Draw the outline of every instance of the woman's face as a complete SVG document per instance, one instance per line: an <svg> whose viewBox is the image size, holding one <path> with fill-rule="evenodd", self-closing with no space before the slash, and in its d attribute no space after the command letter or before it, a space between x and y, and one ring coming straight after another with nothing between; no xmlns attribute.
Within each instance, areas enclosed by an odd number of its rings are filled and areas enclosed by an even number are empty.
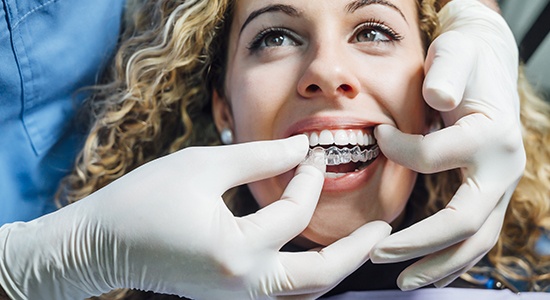
<svg viewBox="0 0 550 300"><path fill-rule="evenodd" d="M326 148L334 146L339 150L336 159L356 146L368 156L368 152L377 152L372 129L379 124L391 124L408 133L424 133L426 126L426 109L421 94L424 53L418 22L416 0L355 1L345 0L237 0L230 32L224 96L214 95L214 112L218 128L229 127L234 131L236 142L278 139L300 134L308 134L312 147L320 146ZM381 154L365 162L352 162L328 167L322 194L312 220L302 236L316 243L325 245L347 235L360 226L372 220L396 221L403 211L416 178L415 173L389 160ZM256 200L263 207L279 199L294 172L288 173L248 185Z"/></svg>

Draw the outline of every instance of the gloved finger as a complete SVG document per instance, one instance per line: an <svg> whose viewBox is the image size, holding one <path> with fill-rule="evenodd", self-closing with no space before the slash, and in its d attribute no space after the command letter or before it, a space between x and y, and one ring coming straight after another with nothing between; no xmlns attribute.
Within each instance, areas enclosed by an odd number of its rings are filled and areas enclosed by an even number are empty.
<svg viewBox="0 0 550 300"><path fill-rule="evenodd" d="M397 282L399 287L404 290L415 289L439 281L443 284L447 283L446 278L452 276L447 279L453 281L452 275L457 277L461 274L460 271L465 271L467 267L478 261L494 246L498 238L507 204L507 201L501 201L487 219L478 231L468 239L425 257L406 268L400 275Z"/></svg>
<svg viewBox="0 0 550 300"><path fill-rule="evenodd" d="M420 260L403 271L399 276L397 280L397 284L400 289L404 291L412 290L432 284L436 287L445 287L467 271L481 260L488 251L488 250L477 256L465 257L460 256L464 254L460 250L461 244L457 244L449 248L428 256ZM465 247L472 247L472 245Z"/></svg>
<svg viewBox="0 0 550 300"><path fill-rule="evenodd" d="M483 140L484 135L479 132L485 127L489 127L490 120L481 114L472 114L462 118L455 124L432 133L425 135L406 134L391 125L383 124L377 126L374 132L377 142L383 154L388 158L397 163L420 173L428 174L463 167L467 167L471 164L471 160L486 141Z"/></svg>
<svg viewBox="0 0 550 300"><path fill-rule="evenodd" d="M463 268L435 282L433 282L433 285L437 288L442 288L447 286L453 282L459 277L463 274L465 273L478 263L484 256L485 255L482 255L475 259L474 259L467 265Z"/></svg>
<svg viewBox="0 0 550 300"><path fill-rule="evenodd" d="M202 171L197 173L194 182L204 180L212 183L210 191L216 195L221 195L228 189L235 186L275 176L296 167L306 156L309 149L309 143L308 139L304 134L281 140L252 142L225 146L211 147L190 148L182 151L195 151L194 155L188 155L192 160L187 162L186 168L195 168ZM204 168L210 168L205 172Z"/></svg>
<svg viewBox="0 0 550 300"><path fill-rule="evenodd" d="M498 233L500 229L508 201L501 196L497 206L489 199L499 199L498 195L492 192L483 191L482 184L477 184L468 178L460 187L447 207L439 211L433 215L409 227L394 234L377 244L371 253L371 260L375 263L389 263L402 261L426 255L447 248L480 232L481 227L488 223L481 232L487 232ZM492 221L487 223L486 219L492 215ZM472 247L478 249L480 247Z"/></svg>
<svg viewBox="0 0 550 300"><path fill-rule="evenodd" d="M311 294L313 295L324 292L333 287L368 260L370 249L380 240L388 236L391 231L391 227L386 223L382 221L374 221L364 225L349 235L318 251L312 251L297 253L280 253L280 260L285 270L285 279L280 281L287 283L279 286L281 290L274 294L278 296L289 295Z"/></svg>
<svg viewBox="0 0 550 300"><path fill-rule="evenodd" d="M308 225L317 204L324 182L324 160L320 160L315 166L311 165L302 164L297 168L295 176L291 179L282 196L281 199L263 208L257 212L249 215L238 220L239 227L248 240L260 245L276 250L280 249L283 245L302 232Z"/></svg>
<svg viewBox="0 0 550 300"><path fill-rule="evenodd" d="M437 283L441 285L445 285L453 281L464 272L476 263L486 254L487 250L476 256L472 253L464 253L473 250L477 253L477 249L473 249L471 243L469 246L464 245L467 241L457 244L443 250L427 256L408 267L400 274L397 280L397 285L401 290L406 291L416 289L433 283ZM467 247L466 251L461 247Z"/></svg>
<svg viewBox="0 0 550 300"><path fill-rule="evenodd" d="M423 95L427 104L436 110L445 112L456 108L460 103L463 97L466 86L470 77L470 73L474 68L476 57L475 46L472 42L471 39L456 31L449 31L443 33L435 39L429 47L425 63L425 77L423 87Z"/></svg>
<svg viewBox="0 0 550 300"><path fill-rule="evenodd" d="M437 277L435 276L431 277L425 273L420 274L416 274L416 276L421 276L424 280L420 281L416 283L412 283L410 278L401 275L398 277L397 284L400 289L404 291L408 291L427 286L427 285L432 284L437 288L441 288L445 287L450 284L463 274L465 273L479 262L485 255L482 255L473 259L465 266L447 276L440 279L433 279ZM436 266L432 268L437 268Z"/></svg>

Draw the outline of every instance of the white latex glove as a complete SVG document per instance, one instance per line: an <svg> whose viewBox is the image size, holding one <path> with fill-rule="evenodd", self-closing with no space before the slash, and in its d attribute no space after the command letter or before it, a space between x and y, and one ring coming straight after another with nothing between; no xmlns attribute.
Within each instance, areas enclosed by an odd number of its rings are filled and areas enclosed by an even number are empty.
<svg viewBox="0 0 550 300"><path fill-rule="evenodd" d="M306 227L315 208L322 187L324 163L317 159L316 166L301 164L280 200L254 214L240 218L233 217L220 196L231 187L279 174L293 168L303 160L308 150L308 139L303 135L280 141L269 141L218 147L189 148L146 164L79 202L31 222L9 224L0 228L0 281L10 296L16 299L80 299L124 287L181 295L197 299L223 299L272 298L295 295L305 298L318 296L332 287L367 260L370 249L379 240L389 235L390 226L382 222L369 223L350 235L319 251L284 253L278 250Z"/></svg>
<svg viewBox="0 0 550 300"><path fill-rule="evenodd" d="M423 92L427 103L432 107L441 111L446 127L425 136L404 134L391 126L379 126L375 132L381 151L390 159L421 173L432 173L459 167L463 176L462 184L446 208L424 220L392 235L378 244L371 253L371 260L376 263L397 262L428 255L403 271L398 278L398 286L405 291L433 283L439 287L447 285L478 262L496 243L511 195L523 172L526 160L522 140L519 116L519 100L517 89L518 52L511 31L501 16L475 0L454 0L445 6L439 14L443 32L433 43L429 49L425 67L426 75Z"/></svg>

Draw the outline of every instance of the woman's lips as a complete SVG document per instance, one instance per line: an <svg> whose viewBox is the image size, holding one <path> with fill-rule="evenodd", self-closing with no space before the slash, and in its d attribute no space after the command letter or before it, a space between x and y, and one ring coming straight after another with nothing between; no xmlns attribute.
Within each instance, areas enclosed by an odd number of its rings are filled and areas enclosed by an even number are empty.
<svg viewBox="0 0 550 300"><path fill-rule="evenodd" d="M327 168L323 192L330 192L334 191L343 192L363 187L367 182L379 164L380 152L373 133L375 127L381 121L363 117L359 118L350 116L316 116L303 119L294 123L285 130L279 136L283 137L300 134L304 134L309 138L310 151L324 151ZM289 179L288 174L284 178Z"/></svg>
<svg viewBox="0 0 550 300"><path fill-rule="evenodd" d="M340 129L328 129L316 130L301 132L309 137L310 149L310 156L314 152L323 154L327 167L325 175L324 192L340 192L352 190L362 187L368 180L376 167L375 163L380 154L378 146L372 132L372 128L358 129Z"/></svg>
<svg viewBox="0 0 550 300"><path fill-rule="evenodd" d="M316 153L321 153L324 157L327 168L326 178L337 178L361 171L367 167L380 153L378 146L374 137L371 129L337 129L333 130L326 129L319 131L303 132L309 138L310 150L309 154Z"/></svg>

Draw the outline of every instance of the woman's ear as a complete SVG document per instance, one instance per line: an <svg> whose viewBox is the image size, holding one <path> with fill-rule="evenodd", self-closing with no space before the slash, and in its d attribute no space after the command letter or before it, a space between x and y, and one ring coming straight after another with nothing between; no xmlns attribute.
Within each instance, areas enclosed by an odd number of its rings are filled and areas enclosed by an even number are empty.
<svg viewBox="0 0 550 300"><path fill-rule="evenodd" d="M223 97L219 94L217 90L214 90L212 97L212 111L215 124L219 133L224 129L229 129L233 131L234 129L234 125L232 111L229 102Z"/></svg>

